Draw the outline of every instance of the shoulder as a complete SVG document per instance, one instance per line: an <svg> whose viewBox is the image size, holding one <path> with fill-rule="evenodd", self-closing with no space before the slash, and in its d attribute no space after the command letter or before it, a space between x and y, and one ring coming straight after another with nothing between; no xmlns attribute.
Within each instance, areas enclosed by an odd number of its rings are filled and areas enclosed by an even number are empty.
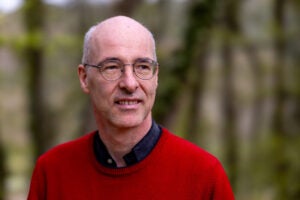
<svg viewBox="0 0 300 200"><path fill-rule="evenodd" d="M57 163L65 161L66 159L70 160L70 158L79 158L85 155L91 149L93 138L95 132L91 132L93 133L89 133L71 141L60 144L52 148L46 152L38 158L38 163L44 163L46 162L48 164L53 163Z"/></svg>
<svg viewBox="0 0 300 200"><path fill-rule="evenodd" d="M171 156L172 156L185 161L186 162L190 162L194 165L200 165L203 167L205 166L209 168L214 167L220 164L219 160L213 155L202 148L187 140L175 135L169 131L167 129L163 128L163 132L164 136L166 139L166 145Z"/></svg>

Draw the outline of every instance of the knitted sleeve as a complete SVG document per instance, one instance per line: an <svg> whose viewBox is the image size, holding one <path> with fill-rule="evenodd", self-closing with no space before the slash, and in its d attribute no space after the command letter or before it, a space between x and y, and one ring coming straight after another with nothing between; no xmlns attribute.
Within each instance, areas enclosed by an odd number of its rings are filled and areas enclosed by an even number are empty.
<svg viewBox="0 0 300 200"><path fill-rule="evenodd" d="M214 171L215 175L215 183L212 196L213 196L212 199L217 200L234 200L234 195L231 188L230 183L226 174L222 166L218 161L215 167Z"/></svg>
<svg viewBox="0 0 300 200"><path fill-rule="evenodd" d="M41 163L41 159L39 159L34 169L32 177L28 195L27 200L41 200L46 199L46 180L44 171Z"/></svg>

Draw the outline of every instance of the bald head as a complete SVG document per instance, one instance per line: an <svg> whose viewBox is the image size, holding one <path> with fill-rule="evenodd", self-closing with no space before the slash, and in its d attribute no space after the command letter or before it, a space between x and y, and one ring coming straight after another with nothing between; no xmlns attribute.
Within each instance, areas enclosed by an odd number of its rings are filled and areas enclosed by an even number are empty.
<svg viewBox="0 0 300 200"><path fill-rule="evenodd" d="M105 20L89 29L85 36L82 63L89 63L93 62L93 59L101 54L101 55L105 52L105 48L100 48L105 45L105 47L114 45L125 46L128 48L150 48L152 55L153 59L156 60L155 43L152 33L144 26L140 23L131 18L123 16L117 16Z"/></svg>

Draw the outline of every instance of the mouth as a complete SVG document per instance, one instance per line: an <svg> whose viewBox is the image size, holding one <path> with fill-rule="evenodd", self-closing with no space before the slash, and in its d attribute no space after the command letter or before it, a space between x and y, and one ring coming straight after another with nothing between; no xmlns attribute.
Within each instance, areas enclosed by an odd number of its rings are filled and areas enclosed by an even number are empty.
<svg viewBox="0 0 300 200"><path fill-rule="evenodd" d="M143 100L135 99L117 99L115 102L115 104L119 106L120 108L125 109L134 109L138 108L138 107L142 101Z"/></svg>
<svg viewBox="0 0 300 200"><path fill-rule="evenodd" d="M120 100L116 101L117 104L122 105L134 105L139 103L141 101L135 100Z"/></svg>

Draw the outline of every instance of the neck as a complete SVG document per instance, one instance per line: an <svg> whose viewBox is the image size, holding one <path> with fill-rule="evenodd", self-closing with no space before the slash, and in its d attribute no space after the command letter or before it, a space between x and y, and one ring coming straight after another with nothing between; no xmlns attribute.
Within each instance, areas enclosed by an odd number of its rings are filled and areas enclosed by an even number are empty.
<svg viewBox="0 0 300 200"><path fill-rule="evenodd" d="M107 126L99 125L98 123L99 135L101 139L105 145L109 153L117 164L117 167L125 167L126 165L125 161L124 161L123 157L130 152L135 145L146 135L149 130L150 130L152 121L151 116L150 118L145 120L142 124L136 127L124 128L120 128L112 126Z"/></svg>

